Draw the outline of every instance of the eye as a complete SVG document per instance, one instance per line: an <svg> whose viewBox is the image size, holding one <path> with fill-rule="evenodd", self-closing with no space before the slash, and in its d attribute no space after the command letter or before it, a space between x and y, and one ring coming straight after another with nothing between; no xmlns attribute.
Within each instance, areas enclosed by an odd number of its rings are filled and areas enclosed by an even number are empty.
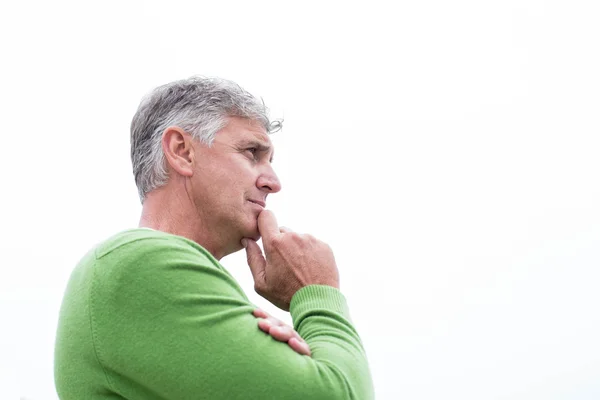
<svg viewBox="0 0 600 400"><path fill-rule="evenodd" d="M250 147L245 150L245 152L249 153L249 156L253 159L257 159L259 151L257 147Z"/></svg>

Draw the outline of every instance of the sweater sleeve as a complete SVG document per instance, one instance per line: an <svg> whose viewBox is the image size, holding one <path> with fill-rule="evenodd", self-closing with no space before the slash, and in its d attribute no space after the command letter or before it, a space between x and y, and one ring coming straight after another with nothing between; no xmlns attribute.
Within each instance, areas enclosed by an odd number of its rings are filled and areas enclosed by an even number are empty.
<svg viewBox="0 0 600 400"><path fill-rule="evenodd" d="M366 356L359 337L350 320L345 299L341 292L333 287L312 285L299 290L293 297L290 309L295 328L311 347L312 357L297 354L285 343L278 342L260 330L252 313L256 307L250 303L233 277L209 255L185 242L157 238L141 240L98 257L90 298L91 324L96 356L104 371L109 389L126 398L163 399L360 399L373 399L373 389Z"/></svg>

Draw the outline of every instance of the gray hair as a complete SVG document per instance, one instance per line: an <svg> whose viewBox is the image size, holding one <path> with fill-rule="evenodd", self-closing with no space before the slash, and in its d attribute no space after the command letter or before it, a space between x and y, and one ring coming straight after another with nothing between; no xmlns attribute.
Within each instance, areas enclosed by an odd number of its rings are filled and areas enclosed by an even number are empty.
<svg viewBox="0 0 600 400"><path fill-rule="evenodd" d="M172 82L155 89L143 98L131 122L131 156L134 176L142 204L148 192L165 185L168 179L166 164L161 143L163 133L169 126L177 126L189 133L196 139L209 146L211 145L217 132L226 126L227 117L243 117L259 122L269 134L281 129L281 121L269 121L268 110L264 104L234 82L218 78L208 78L195 76L188 79Z"/></svg>

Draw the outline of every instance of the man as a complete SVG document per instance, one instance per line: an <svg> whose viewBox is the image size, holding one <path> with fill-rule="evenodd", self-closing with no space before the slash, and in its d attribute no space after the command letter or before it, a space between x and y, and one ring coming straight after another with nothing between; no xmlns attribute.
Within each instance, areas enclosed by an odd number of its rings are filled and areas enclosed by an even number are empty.
<svg viewBox="0 0 600 400"><path fill-rule="evenodd" d="M131 150L133 170L143 207L139 228L123 231L94 247L73 270L62 304L55 347L55 382L60 399L329 399L370 399L374 395L366 356L359 337L350 320L346 302L339 289L338 271L331 248L314 238L279 227L273 213L264 209L268 194L278 192L282 187L271 165L274 150L268 134L278 125L269 122L264 105L233 82L217 79L193 78L160 86L143 99L131 123ZM257 292L279 308L290 311L296 332L252 305L237 282L218 262L221 258L245 247ZM255 242L262 237L265 255Z"/></svg>

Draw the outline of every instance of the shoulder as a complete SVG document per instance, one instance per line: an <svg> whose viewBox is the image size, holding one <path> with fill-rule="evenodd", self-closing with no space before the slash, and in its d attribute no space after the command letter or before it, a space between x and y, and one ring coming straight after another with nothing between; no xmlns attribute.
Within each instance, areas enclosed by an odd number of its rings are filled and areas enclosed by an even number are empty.
<svg viewBox="0 0 600 400"><path fill-rule="evenodd" d="M219 264L208 251L198 244L186 238L155 230L143 228L137 228L124 231L118 233L96 246L94 253L97 260L101 260L106 258L123 257L128 259L139 258L167 258L173 255L173 253L190 256L199 261L211 264Z"/></svg>
<svg viewBox="0 0 600 400"><path fill-rule="evenodd" d="M149 229L138 228L124 231L115 235L98 245L94 251L96 273L106 272L115 275L134 273L143 275L148 274L156 275L176 269L213 270L225 271L221 265L208 251L198 244L184 237Z"/></svg>
<svg viewBox="0 0 600 400"><path fill-rule="evenodd" d="M94 277L95 287L99 292L103 289L118 292L138 291L144 289L155 291L175 293L184 290L208 290L225 285L237 291L242 290L231 274L203 247L187 238L149 229L131 229L117 234L98 245L94 251Z"/></svg>

